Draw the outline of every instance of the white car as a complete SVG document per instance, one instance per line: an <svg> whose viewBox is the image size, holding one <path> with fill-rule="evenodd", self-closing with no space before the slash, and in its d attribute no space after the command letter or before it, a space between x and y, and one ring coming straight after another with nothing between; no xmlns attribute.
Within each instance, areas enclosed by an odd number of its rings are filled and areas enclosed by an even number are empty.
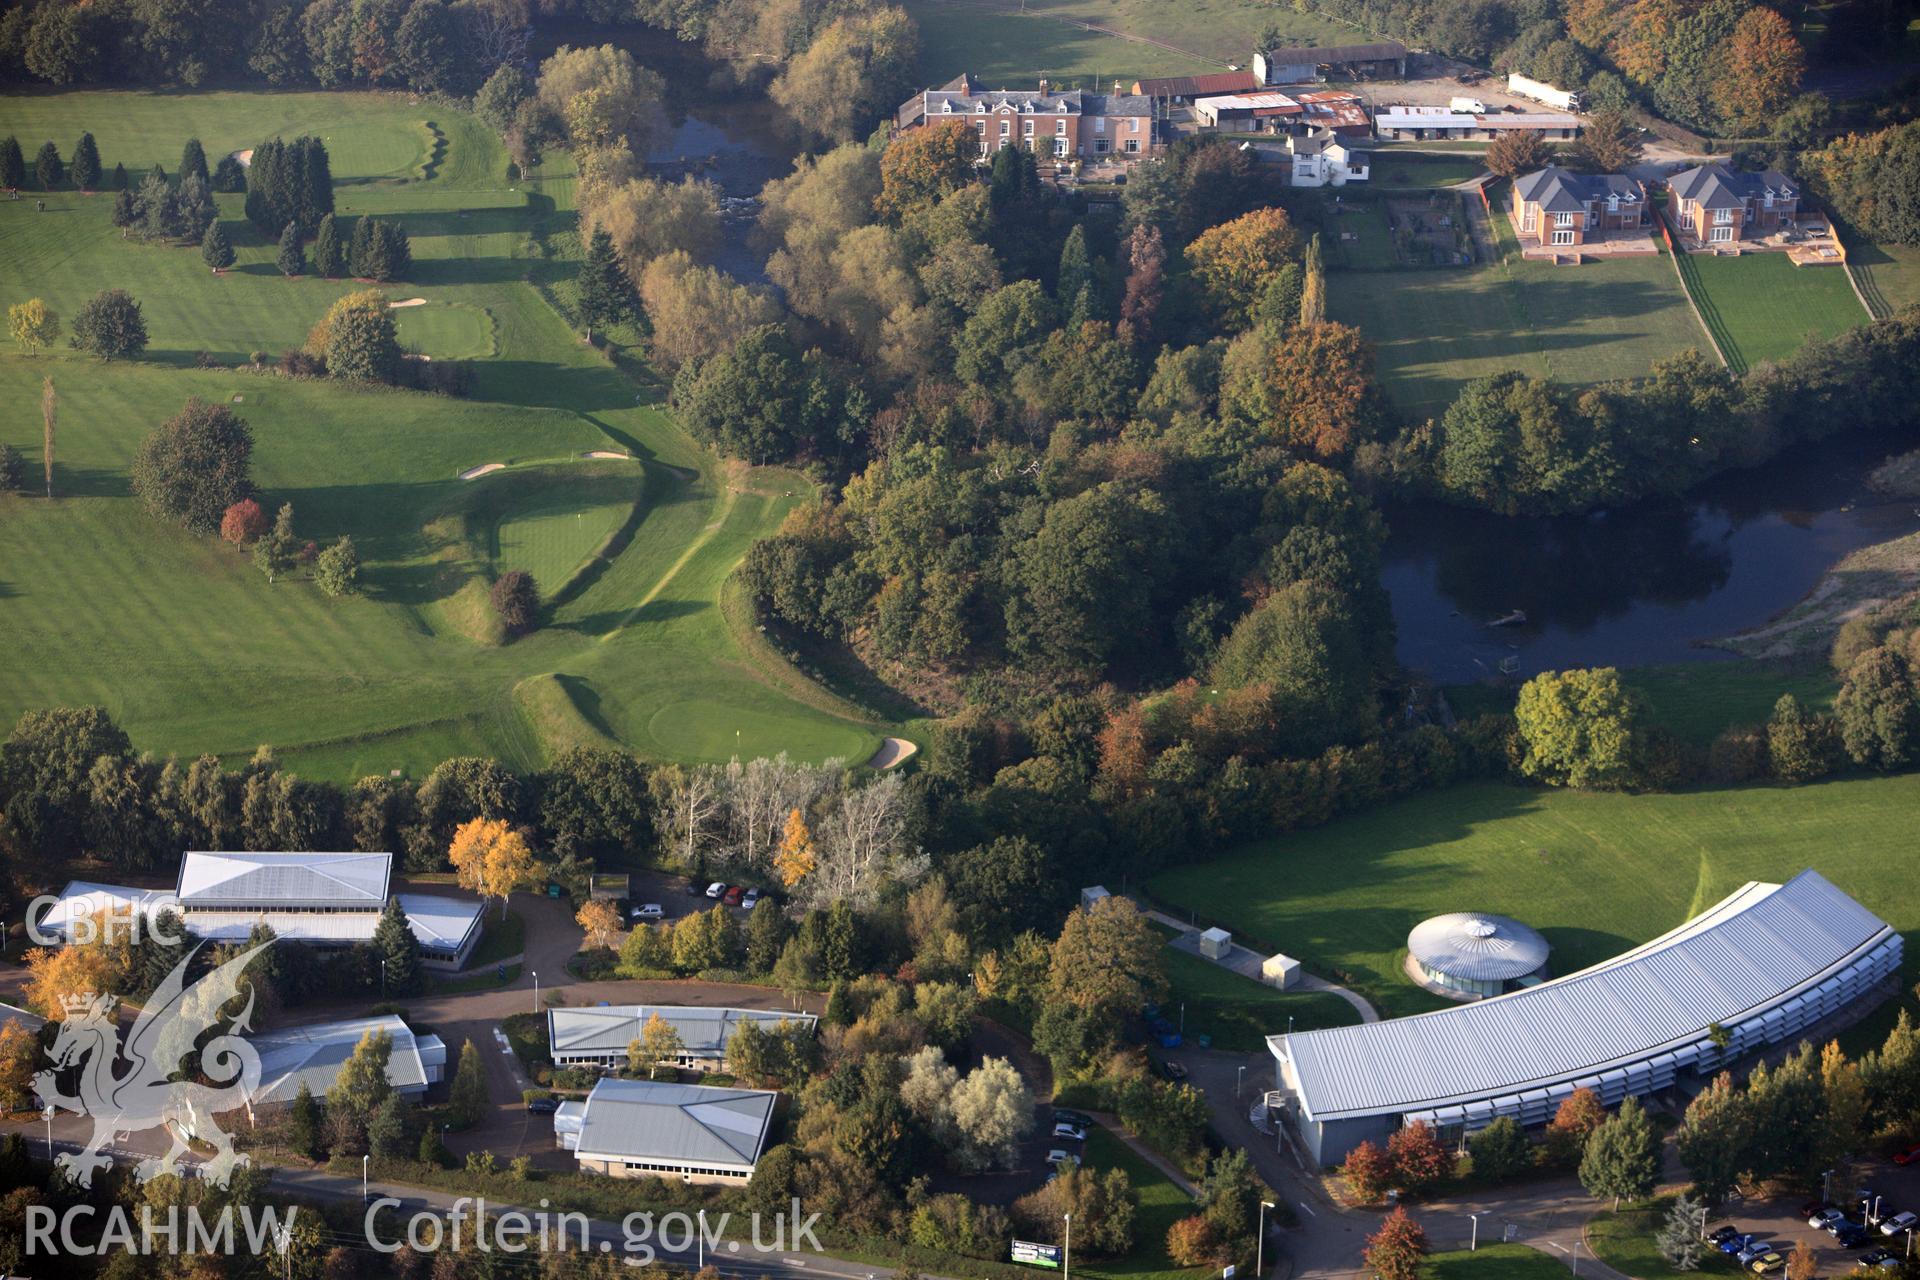
<svg viewBox="0 0 1920 1280"><path fill-rule="evenodd" d="M1086 1133L1084 1129L1071 1123L1061 1122L1054 1125L1052 1132L1052 1136L1057 1139L1064 1139L1077 1142L1086 1140Z"/></svg>
<svg viewBox="0 0 1920 1280"><path fill-rule="evenodd" d="M711 882L704 895L710 899L719 899L726 891L728 885L724 882Z"/></svg>
<svg viewBox="0 0 1920 1280"><path fill-rule="evenodd" d="M1920 1228L1920 1217L1912 1212L1902 1212L1880 1221L1879 1228L1882 1234L1888 1236L1899 1235L1911 1229Z"/></svg>
<svg viewBox="0 0 1920 1280"><path fill-rule="evenodd" d="M656 922L664 919L664 910L662 905L658 903L649 903L631 908L630 919L636 922Z"/></svg>
<svg viewBox="0 0 1920 1280"><path fill-rule="evenodd" d="M1046 1157L1046 1164L1057 1167L1069 1163L1075 1162L1075 1157L1065 1150L1056 1148L1049 1151Z"/></svg>
<svg viewBox="0 0 1920 1280"><path fill-rule="evenodd" d="M742 900L741 906L747 910L751 910L760 901L762 894L758 887L748 889Z"/></svg>

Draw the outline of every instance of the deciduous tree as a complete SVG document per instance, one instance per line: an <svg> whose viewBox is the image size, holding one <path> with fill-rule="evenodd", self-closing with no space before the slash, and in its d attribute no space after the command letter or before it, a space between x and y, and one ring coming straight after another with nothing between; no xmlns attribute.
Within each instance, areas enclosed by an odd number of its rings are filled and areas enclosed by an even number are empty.
<svg viewBox="0 0 1920 1280"><path fill-rule="evenodd" d="M1425 1230L1400 1207L1396 1207L1386 1218L1379 1229L1369 1238L1363 1256L1366 1265L1381 1280L1418 1280L1428 1247Z"/></svg>
<svg viewBox="0 0 1920 1280"><path fill-rule="evenodd" d="M9 325L12 338L30 355L36 355L57 340L61 331L60 318L41 298L35 297L9 307Z"/></svg>
<svg viewBox="0 0 1920 1280"><path fill-rule="evenodd" d="M656 1075L659 1066L676 1064L685 1048L679 1033L656 1011L650 1014L642 1029L642 1034L630 1043L628 1050L629 1061L634 1068L647 1070L649 1080Z"/></svg>
<svg viewBox="0 0 1920 1280"><path fill-rule="evenodd" d="M1639 1200L1650 1194L1660 1175L1660 1139L1636 1097L1627 1097L1616 1114L1590 1135L1578 1172L1582 1186L1594 1197L1613 1197L1616 1210L1621 1199Z"/></svg>
<svg viewBox="0 0 1920 1280"><path fill-rule="evenodd" d="M1376 1203L1393 1183L1393 1165L1381 1148L1370 1140L1364 1140L1349 1151L1340 1169L1351 1196L1360 1204Z"/></svg>
<svg viewBox="0 0 1920 1280"><path fill-rule="evenodd" d="M508 897L513 890L532 882L538 871L538 865L524 838L500 819L476 818L462 824L456 831L448 851L448 857L458 876L460 886L476 892L483 897L498 897L502 903L502 919L506 916Z"/></svg>
<svg viewBox="0 0 1920 1280"><path fill-rule="evenodd" d="M902 134L890 143L881 158L881 187L874 206L881 217L896 224L916 212L932 207L969 181L980 150L972 125L965 121L944 121Z"/></svg>
<svg viewBox="0 0 1920 1280"><path fill-rule="evenodd" d="M249 425L226 407L190 397L183 409L147 436L137 450L131 469L132 489L152 515L181 524L196 533L211 534L221 527L229 508L253 495L250 464L253 441Z"/></svg>
<svg viewBox="0 0 1920 1280"><path fill-rule="evenodd" d="M1496 176L1509 179L1541 169L1551 162L1551 149L1538 132L1522 129L1504 130L1488 147L1485 160L1487 169Z"/></svg>
<svg viewBox="0 0 1920 1280"><path fill-rule="evenodd" d="M513 569L501 574L490 590L491 603L509 638L519 636L533 629L538 620L540 606L536 587L530 574L523 570Z"/></svg>
<svg viewBox="0 0 1920 1280"><path fill-rule="evenodd" d="M1614 112L1596 112L1587 119L1580 135L1567 152L1569 163L1579 170L1590 173L1622 174L1639 162L1644 149L1639 128L1622 115Z"/></svg>
<svg viewBox="0 0 1920 1280"><path fill-rule="evenodd" d="M324 594L336 598L355 592L359 587L360 562L357 550L350 536L343 534L338 540L321 551L315 561L313 578L315 583Z"/></svg>
<svg viewBox="0 0 1920 1280"><path fill-rule="evenodd" d="M611 902L597 898L588 898L576 912L576 923L599 946L610 947L612 934L619 928L621 921L618 913Z"/></svg>
<svg viewBox="0 0 1920 1280"><path fill-rule="evenodd" d="M76 349L96 354L107 360L119 357L138 357L147 347L148 336L140 306L125 290L109 289L96 294L80 307L73 321L72 344Z"/></svg>
<svg viewBox="0 0 1920 1280"><path fill-rule="evenodd" d="M364 290L338 298L307 336L307 353L325 358L329 375L360 381L392 382L398 374L401 356L395 324L385 295L377 290Z"/></svg>
<svg viewBox="0 0 1920 1280"><path fill-rule="evenodd" d="M223 540L237 546L245 546L266 533L269 526L267 518L257 501L252 498L245 498L230 505L221 516L220 535Z"/></svg>
<svg viewBox="0 0 1920 1280"><path fill-rule="evenodd" d="M1475 1177L1495 1183L1505 1182L1531 1169L1533 1165L1533 1147L1525 1132L1511 1116L1501 1116L1468 1139Z"/></svg>
<svg viewBox="0 0 1920 1280"><path fill-rule="evenodd" d="M1415 1121L1404 1125L1390 1135L1385 1154L1392 1165L1396 1182L1400 1187L1416 1195L1432 1189L1451 1176L1454 1166L1453 1157L1440 1143L1431 1126L1422 1121Z"/></svg>
<svg viewBox="0 0 1920 1280"><path fill-rule="evenodd" d="M1639 781L1644 768L1644 700L1621 685L1618 672L1613 667L1541 673L1522 687L1514 717L1525 749L1519 766L1522 773L1550 783L1579 789L1627 787Z"/></svg>
<svg viewBox="0 0 1920 1280"><path fill-rule="evenodd" d="M1241 331L1251 323L1254 308L1267 281L1284 264L1292 260L1299 249L1299 237L1285 211L1274 207L1257 210L1206 231L1187 248L1187 261L1218 323L1225 332Z"/></svg>
<svg viewBox="0 0 1920 1280"><path fill-rule="evenodd" d="M1712 78L1712 93L1715 104L1728 119L1743 128L1765 125L1786 108L1798 89L1806 56L1787 19L1775 10L1759 4L1746 10L1735 24L1723 52L1723 69Z"/></svg>

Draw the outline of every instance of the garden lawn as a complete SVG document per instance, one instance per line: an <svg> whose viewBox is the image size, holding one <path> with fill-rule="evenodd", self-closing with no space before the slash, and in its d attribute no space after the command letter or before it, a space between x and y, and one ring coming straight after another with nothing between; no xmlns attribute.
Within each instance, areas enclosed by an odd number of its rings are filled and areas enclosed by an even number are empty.
<svg viewBox="0 0 1920 1280"><path fill-rule="evenodd" d="M1165 1244L1168 1228L1195 1211L1194 1203L1185 1192L1108 1130L1097 1125L1089 1129L1084 1151L1086 1168L1101 1171L1117 1167L1126 1173L1139 1201L1134 1223L1134 1249L1122 1259L1074 1265L1075 1274L1104 1277L1123 1277L1128 1280L1196 1280L1209 1274L1206 1268L1179 1268L1168 1257Z"/></svg>
<svg viewBox="0 0 1920 1280"><path fill-rule="evenodd" d="M1849 269L1876 318L1884 318L1904 307L1920 303L1920 246L1913 246L1860 242L1850 235L1847 240Z"/></svg>
<svg viewBox="0 0 1920 1280"><path fill-rule="evenodd" d="M155 754L245 756L265 741L302 775L345 781L394 768L418 777L448 755L483 754L531 768L552 753L515 691L533 676L563 679L574 718L570 738L614 741L647 757L719 761L737 752L864 760L882 727L748 646L718 605L721 588L749 546L812 491L792 472L723 470L638 387L582 344L540 290L570 291L573 222L538 181L509 183L499 142L468 115L392 94L84 93L0 97L0 132L63 145L91 127L107 164L177 166L181 142L196 131L212 157L299 125L331 138L338 211L400 219L412 238L415 272L389 296L428 298L421 345L480 353L470 400L276 377L234 368L302 343L309 327L352 282L284 278L272 267L273 247L241 220L239 195L219 198L240 262L214 277L194 249L127 242L110 226L110 198L67 192L0 205L0 303L39 295L66 318L97 289L124 286L143 304L152 343L143 361L102 363L62 349L37 358L0 352L0 397L23 410L0 418L0 436L39 466L41 429L33 408L49 375L60 396L53 498L0 494L0 725L31 707L99 703ZM156 523L129 494L128 465L141 438L192 395L230 405L254 430L254 478L268 510L291 501L300 537L323 543L351 534L363 558L362 594L330 602L302 577L268 584L233 547ZM484 599L489 581L506 567L529 567L544 586L568 583L535 633L503 646ZM510 469L469 485L456 475L487 461ZM638 462L581 462L593 449L630 453ZM484 493L500 523L469 520ZM599 478L611 474L627 496L610 498ZM614 532L606 559L589 560Z"/></svg>
<svg viewBox="0 0 1920 1280"><path fill-rule="evenodd" d="M1212 72L1250 64L1256 38L1266 26L1275 26L1288 43L1322 45L1358 43L1373 38L1328 19L1256 0L1197 0L1175 5L1162 0L911 0L904 1L921 30L923 79L934 85L968 70L994 88L1028 86L1043 74L1057 84L1083 81L1082 87L1109 88L1116 77L1128 86L1137 78ZM1104 30L1090 31L1080 24L1090 24Z"/></svg>
<svg viewBox="0 0 1920 1280"><path fill-rule="evenodd" d="M1343 818L1328 826L1243 846L1223 857L1161 873L1147 886L1154 897L1235 932L1243 943L1300 957L1312 972L1352 984L1389 1016L1443 1007L1445 1002L1414 987L1401 972L1407 934L1419 921L1444 912L1481 910L1511 915L1541 930L1553 948L1551 970L1562 975L1611 957L1670 929L1750 880L1781 881L1811 866L1913 939L1920 934L1920 902L1908 890L1914 813L1920 812L1920 774L1842 780L1795 788L1763 786L1659 795L1582 794L1485 782L1419 795Z"/></svg>
<svg viewBox="0 0 1920 1280"><path fill-rule="evenodd" d="M1212 1049L1248 1053L1265 1051L1265 1036L1287 1028L1289 1017L1298 1031L1358 1023L1358 1012L1340 997L1324 992L1284 992L1251 980L1184 951L1168 948L1163 954L1170 990L1163 1008L1177 1019L1184 1004L1184 1023L1189 1039L1208 1034Z"/></svg>
<svg viewBox="0 0 1920 1280"><path fill-rule="evenodd" d="M1526 1246L1517 1244L1496 1244L1481 1247L1476 1250L1435 1253L1427 1258L1421 1270L1422 1280L1566 1280L1569 1273L1567 1267L1545 1254Z"/></svg>
<svg viewBox="0 0 1920 1280"><path fill-rule="evenodd" d="M1455 270L1341 272L1329 280L1330 313L1335 320L1358 326L1375 345L1379 375L1389 398L1410 422L1441 415L1470 379L1513 369L1575 389L1616 378L1646 376L1653 362L1689 347L1709 348L1664 254L1562 267L1509 255L1505 261Z"/></svg>
<svg viewBox="0 0 1920 1280"><path fill-rule="evenodd" d="M1368 181L1376 188L1426 188L1449 187L1476 177L1486 171L1481 156L1469 153L1434 153L1394 150L1373 155Z"/></svg>
<svg viewBox="0 0 1920 1280"><path fill-rule="evenodd" d="M1732 370L1743 372L1757 362L1783 359L1809 340L1830 338L1868 320L1843 268L1828 266L1795 267L1784 253L1760 252L1724 258L1707 253L1683 254L1680 259L1681 271L1707 325L1720 345Z"/></svg>

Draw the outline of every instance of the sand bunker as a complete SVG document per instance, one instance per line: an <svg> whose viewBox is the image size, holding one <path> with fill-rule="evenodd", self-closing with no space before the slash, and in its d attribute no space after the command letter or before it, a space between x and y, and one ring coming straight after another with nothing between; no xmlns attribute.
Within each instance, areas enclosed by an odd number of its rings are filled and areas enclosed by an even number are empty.
<svg viewBox="0 0 1920 1280"><path fill-rule="evenodd" d="M505 468L505 464L495 462L474 467L460 473L457 479L468 481Z"/></svg>
<svg viewBox="0 0 1920 1280"><path fill-rule="evenodd" d="M608 459L631 460L631 455L623 452L601 450L603 451L590 451L585 456L591 459Z"/></svg>
<svg viewBox="0 0 1920 1280"><path fill-rule="evenodd" d="M888 737L883 740L880 746L868 761L868 767L878 770L890 769L902 763L914 755L918 749L917 745L910 741L895 737Z"/></svg>
<svg viewBox="0 0 1920 1280"><path fill-rule="evenodd" d="M421 297L416 297L406 300L389 302L389 309L398 309L426 305L427 300Z"/></svg>
<svg viewBox="0 0 1920 1280"><path fill-rule="evenodd" d="M251 160L253 153L253 149L248 149L234 152L229 154L244 168L250 166Z"/></svg>

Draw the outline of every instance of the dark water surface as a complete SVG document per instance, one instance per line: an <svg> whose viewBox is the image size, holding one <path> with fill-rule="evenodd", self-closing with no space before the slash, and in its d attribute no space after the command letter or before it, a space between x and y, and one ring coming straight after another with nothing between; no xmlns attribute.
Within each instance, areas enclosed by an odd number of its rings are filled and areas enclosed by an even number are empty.
<svg viewBox="0 0 1920 1280"><path fill-rule="evenodd" d="M1519 676L1571 666L1626 665L1727 659L1725 652L1698 644L1761 624L1805 596L1834 562L1857 548L1920 530L1916 502L1888 500L1866 488L1866 475L1885 457L1915 445L1913 436L1845 438L1797 448L1763 467L1719 476L1684 496L1576 518L1511 519L1429 503L1386 505L1391 530L1382 577L1392 597L1401 662L1442 682L1470 681L1497 673L1502 659L1515 658ZM1493 628L1486 623L1519 609L1528 616L1523 625Z"/></svg>

